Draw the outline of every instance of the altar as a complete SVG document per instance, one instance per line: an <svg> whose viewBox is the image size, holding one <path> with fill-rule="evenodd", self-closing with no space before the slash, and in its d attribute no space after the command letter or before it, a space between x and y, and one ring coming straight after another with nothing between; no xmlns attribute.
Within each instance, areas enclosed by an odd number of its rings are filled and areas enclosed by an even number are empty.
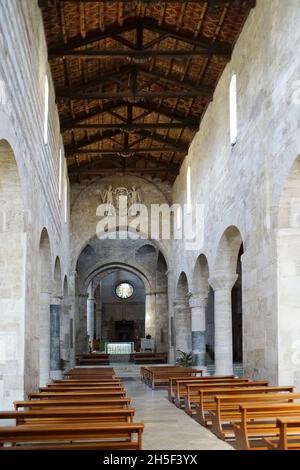
<svg viewBox="0 0 300 470"><path fill-rule="evenodd" d="M109 342L105 343L105 352L108 354L130 354L135 351L134 350L134 343L132 342Z"/></svg>

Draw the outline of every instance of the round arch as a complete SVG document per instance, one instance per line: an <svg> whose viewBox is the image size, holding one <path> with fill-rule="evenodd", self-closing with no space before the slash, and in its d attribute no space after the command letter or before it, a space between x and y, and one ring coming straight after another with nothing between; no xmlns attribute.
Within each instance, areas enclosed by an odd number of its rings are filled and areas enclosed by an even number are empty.
<svg viewBox="0 0 300 470"><path fill-rule="evenodd" d="M23 398L25 386L25 358L24 351L31 351L33 346L29 338L36 333L32 332L30 322L25 322L25 292L27 279L26 274L26 242L24 193L15 153L8 140L0 140L0 260L2 275L1 280L0 303L0 338L1 350L0 373L3 385L0 389L0 400L3 406L11 407L12 400ZM31 356L27 352L27 357Z"/></svg>
<svg viewBox="0 0 300 470"><path fill-rule="evenodd" d="M294 161L287 176L283 186L279 202L277 217L277 235L276 239L277 259L277 287L278 331L277 335L278 347L278 380L280 384L287 383L292 383L296 386L300 385L299 374L299 364L297 360L297 350L299 349L300 321L300 299L299 294L300 276L300 272L299 268L300 264L300 155Z"/></svg>

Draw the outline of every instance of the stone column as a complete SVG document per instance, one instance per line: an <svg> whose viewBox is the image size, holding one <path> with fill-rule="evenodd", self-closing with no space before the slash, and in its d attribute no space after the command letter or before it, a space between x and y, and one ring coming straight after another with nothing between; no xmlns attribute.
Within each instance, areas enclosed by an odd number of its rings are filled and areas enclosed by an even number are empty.
<svg viewBox="0 0 300 470"><path fill-rule="evenodd" d="M220 274L209 279L209 283L214 290L215 308L215 375L229 375L233 374L233 356L232 333L232 314L231 291L237 279L237 274Z"/></svg>
<svg viewBox="0 0 300 470"><path fill-rule="evenodd" d="M191 335L191 320L190 316L191 314L187 296L186 298L176 299L174 302L175 329L176 333L176 350L181 350L187 353L191 351L192 346Z"/></svg>
<svg viewBox="0 0 300 470"><path fill-rule="evenodd" d="M50 306L50 375L52 379L62 378L60 355L60 327L61 305L61 298L57 297L52 299Z"/></svg>
<svg viewBox="0 0 300 470"><path fill-rule="evenodd" d="M168 328L169 332L168 339L168 363L174 364L176 359L175 354L175 323L173 303L174 303L174 278L172 270L167 270L166 274L168 281L168 307L169 311L168 320Z"/></svg>
<svg viewBox="0 0 300 470"><path fill-rule="evenodd" d="M150 334L151 335L154 340L155 338L156 333L155 322L155 306L156 304L155 299L156 295L152 293L146 293L145 298L145 333L146 335Z"/></svg>
<svg viewBox="0 0 300 470"><path fill-rule="evenodd" d="M88 294L77 294L76 297L75 325L76 336L75 339L75 345L76 353L87 353L87 304Z"/></svg>
<svg viewBox="0 0 300 470"><path fill-rule="evenodd" d="M95 298L90 294L87 300L87 333L89 337L91 342L93 341L95 334Z"/></svg>
<svg viewBox="0 0 300 470"><path fill-rule="evenodd" d="M50 380L50 313L49 311L51 299L51 294L48 292L42 292L40 295L40 327L39 350L39 368L40 372L39 377L39 382L40 386L45 386Z"/></svg>
<svg viewBox="0 0 300 470"><path fill-rule="evenodd" d="M75 367L75 313L77 308L75 292L76 290L76 283L77 273L78 272L74 271L70 273L69 284L69 306L70 312L69 325L66 331L69 331L70 351L70 368Z"/></svg>
<svg viewBox="0 0 300 470"><path fill-rule="evenodd" d="M191 310L192 336L192 349L194 360L195 366L205 366L206 346L206 325L205 318L206 310L208 299L207 295L196 294L192 294L189 299L189 303Z"/></svg>

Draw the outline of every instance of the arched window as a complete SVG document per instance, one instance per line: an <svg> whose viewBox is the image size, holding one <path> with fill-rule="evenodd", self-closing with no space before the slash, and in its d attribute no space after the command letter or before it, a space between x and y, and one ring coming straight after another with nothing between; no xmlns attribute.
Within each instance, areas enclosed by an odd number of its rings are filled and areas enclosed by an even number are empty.
<svg viewBox="0 0 300 470"><path fill-rule="evenodd" d="M191 212L192 207L191 200L191 171L190 166L188 166L187 173L187 214L190 214Z"/></svg>
<svg viewBox="0 0 300 470"><path fill-rule="evenodd" d="M62 197L62 165L63 161L62 150L60 147L59 158L59 201L61 201Z"/></svg>
<svg viewBox="0 0 300 470"><path fill-rule="evenodd" d="M65 171L64 186L64 199L65 205L64 210L65 208L64 213L65 223L67 223L68 219L68 182L67 171L67 167L65 167Z"/></svg>
<svg viewBox="0 0 300 470"><path fill-rule="evenodd" d="M48 77L49 76L45 75L44 98L44 144L47 145L48 143L48 125L49 107L49 84Z"/></svg>
<svg viewBox="0 0 300 470"><path fill-rule="evenodd" d="M235 145L237 140L237 77L235 73L231 78L229 94L230 108L230 133L231 145Z"/></svg>

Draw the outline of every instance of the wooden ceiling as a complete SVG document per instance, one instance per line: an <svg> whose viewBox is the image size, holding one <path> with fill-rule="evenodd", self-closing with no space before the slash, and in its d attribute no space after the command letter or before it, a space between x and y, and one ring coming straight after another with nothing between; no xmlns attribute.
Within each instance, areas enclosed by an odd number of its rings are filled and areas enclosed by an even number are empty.
<svg viewBox="0 0 300 470"><path fill-rule="evenodd" d="M118 172L142 174L173 182L206 109L213 96L218 80L231 56L232 50L250 11L255 5L255 0L208 0L182 1L130 0L124 1L100 0L39 0L44 20L51 69L55 86L67 161L71 180L99 177Z"/></svg>

